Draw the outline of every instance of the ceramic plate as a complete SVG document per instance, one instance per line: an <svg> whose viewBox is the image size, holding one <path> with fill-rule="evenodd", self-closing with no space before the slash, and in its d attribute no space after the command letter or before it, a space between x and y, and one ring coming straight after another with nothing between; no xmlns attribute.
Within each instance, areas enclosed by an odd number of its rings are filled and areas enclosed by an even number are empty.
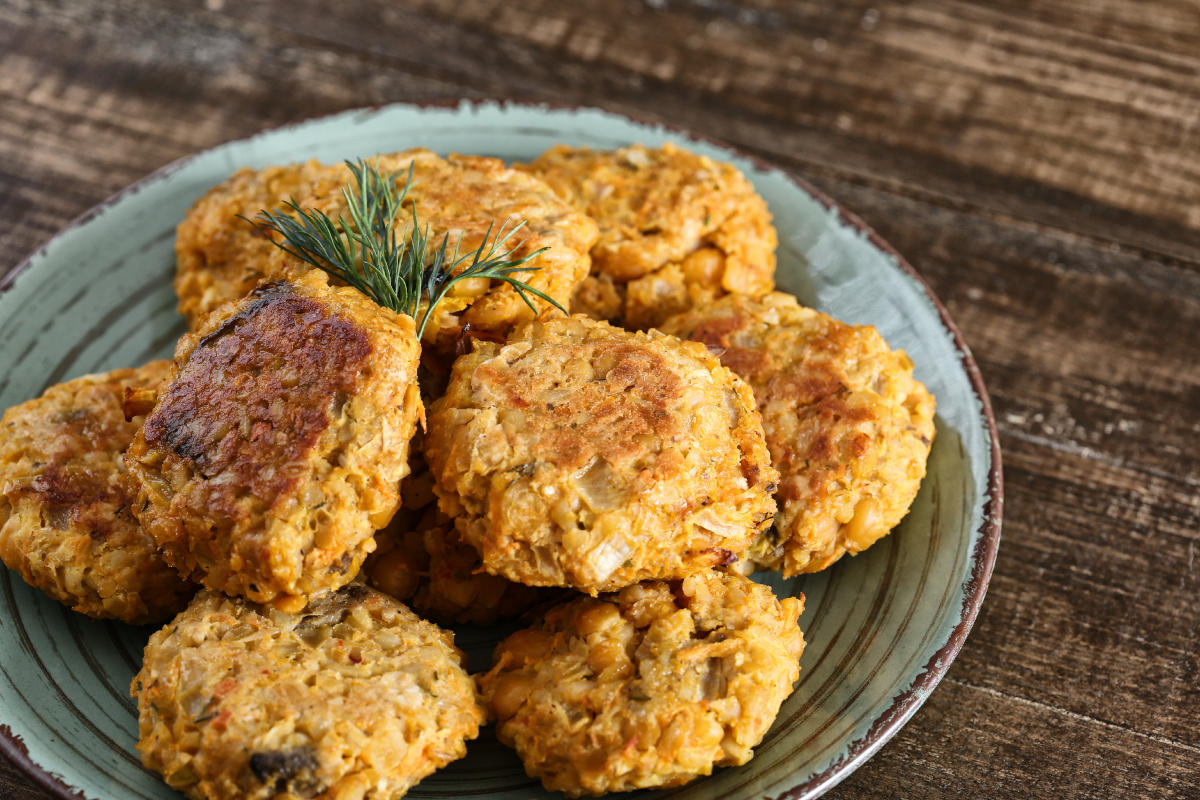
<svg viewBox="0 0 1200 800"><path fill-rule="evenodd" d="M865 553L819 574L786 581L759 574L780 593L805 593L808 603L801 623L808 641L798 685L748 766L726 769L660 796L697 797L814 798L844 778L894 734L925 700L958 652L982 601L999 540L1000 490L999 455L989 405L974 362L944 310L909 266L863 224L802 182L725 148L671 129L602 112L490 103L431 108L398 105L335 115L231 143L178 162L129 188L71 225L21 266L0 294L0 409L34 397L49 385L86 373L133 365L170 354L183 326L172 289L174 227L198 196L241 166L260 167L315 158L330 161L423 145L437 151L494 155L509 160L528 160L557 142L611 149L637 141L654 146L670 140L738 165L767 199L780 235L778 284L804 302L848 322L875 324L892 346L906 349L938 401L937 432L924 485L908 517L895 532ZM0 579L0 747L55 796L107 800L180 797L142 767L136 753L136 708L127 690L150 630L86 618L69 611L3 569ZM465 758L423 781L408 796L529 798L546 795L488 730ZM460 629L457 640L469 653L473 670L486 668L492 646L504 631Z"/></svg>

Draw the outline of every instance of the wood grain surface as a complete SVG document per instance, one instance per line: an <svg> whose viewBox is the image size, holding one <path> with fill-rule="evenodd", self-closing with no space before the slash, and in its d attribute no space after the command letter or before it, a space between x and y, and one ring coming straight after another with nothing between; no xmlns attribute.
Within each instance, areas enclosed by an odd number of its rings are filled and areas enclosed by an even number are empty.
<svg viewBox="0 0 1200 800"><path fill-rule="evenodd" d="M913 263L944 301L978 359L995 405L1005 459L1005 530L991 587L974 631L947 678L902 732L828 797L837 798L1200 798L1200 192L1200 6L1187 0L805 1L662 0L573 3L472 0L260 3L109 0L0 0L0 274L9 270L74 217L125 185L182 155L287 122L368 104L495 96L591 105L683 126L754 152L808 179L859 214ZM8 763L0 761L0 797L27 800L46 796Z"/></svg>

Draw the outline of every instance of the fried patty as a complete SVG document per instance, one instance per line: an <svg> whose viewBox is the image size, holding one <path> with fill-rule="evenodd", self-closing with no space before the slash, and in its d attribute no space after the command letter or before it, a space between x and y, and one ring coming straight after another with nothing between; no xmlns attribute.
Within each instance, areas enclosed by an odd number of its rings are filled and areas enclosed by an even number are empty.
<svg viewBox="0 0 1200 800"><path fill-rule="evenodd" d="M493 668L479 679L481 693L496 721L498 739L516 749L530 775L541 779L546 788L572 797L644 788L677 786L711 772L714 766L745 764L769 728L797 678L804 641L797 623L803 599L777 600L769 588L736 574L708 569L675 583L647 581L599 598L582 598L552 609L537 627L512 634L496 648Z"/></svg>
<svg viewBox="0 0 1200 800"><path fill-rule="evenodd" d="M144 533L131 511L137 491L120 458L142 420L126 421L123 411L124 389L154 389L169 375L171 363L162 359L141 367L85 376L51 387L40 397L8 409L0 420L0 559L31 584L79 612L96 617L139 623L163 620L181 609L195 589L162 561L151 537Z"/></svg>
<svg viewBox="0 0 1200 800"><path fill-rule="evenodd" d="M733 295L666 321L662 330L707 344L722 353L720 361L749 382L757 399L774 465L782 475L776 497L779 507L774 528L751 549L749 558L764 567L782 569L785 576L822 570L846 553L859 553L893 529L906 514L920 487L934 434L935 399L913 375L913 363L903 351L891 349L873 326L850 326L799 304L791 295L775 292L758 300Z"/></svg>
<svg viewBox="0 0 1200 800"><path fill-rule="evenodd" d="M776 480L750 389L703 348L657 332L633 333L581 316L525 324L504 344L482 342L455 363L447 393L433 405L425 449L443 512L454 519L464 541L479 550L485 570L528 585L573 587L593 594L619 588L642 579L677 577L735 559L769 522L775 508L771 496Z"/></svg>
<svg viewBox="0 0 1200 800"><path fill-rule="evenodd" d="M492 158L453 155L444 159L427 150L416 149L374 158L380 172L393 174L398 187L403 185L413 165L413 182L395 231L402 237L413 227L409 208L414 202L422 226L428 225L431 240L437 245L447 233L451 252L457 242L461 255L477 248L487 234L525 219L526 224L507 244L516 246L515 258L549 247L525 266L538 268L515 276L567 307L577 285L587 275L590 262L588 251L597 237L596 223L561 200L543 183ZM282 210L284 201L294 198L302 207L321 210L334 219L348 215L341 188L354 182L346 165L326 166L312 160L306 164L240 171L200 199L179 226L176 239L178 307L195 330L204 313L231 299L239 298L263 281L301 274L308 266L283 253L238 214L253 218L260 210ZM515 324L535 315L509 284L474 278L453 285L445 301L435 311L425 331L424 342L440 352L450 352L463 328L501 337ZM531 295L533 305L542 310L549 305Z"/></svg>
<svg viewBox="0 0 1200 800"><path fill-rule="evenodd" d="M639 330L655 326L667 317L729 293L760 295L774 288L776 235L766 203L737 168L667 143L657 150L638 145L610 152L556 145L530 164L517 166L545 180L559 195L598 221L601 236L592 249L593 271L574 295L572 310Z"/></svg>
<svg viewBox="0 0 1200 800"><path fill-rule="evenodd" d="M142 485L134 511L174 567L212 589L262 602L278 601L284 609L302 606L306 598L349 583L374 545L373 532L387 525L399 503L399 481L407 472L407 449L423 409L415 379L419 349L412 319L379 307L353 288L328 286L323 272L312 271L290 283L269 283L208 317L202 329L184 336L177 345L172 379L129 448L127 463Z"/></svg>
<svg viewBox="0 0 1200 800"><path fill-rule="evenodd" d="M172 622L149 639L141 669L130 686L139 709L139 749L143 763L188 797L209 800L264 800L271 798L355 798L396 800L429 773L463 756L486 718L452 635L423 620L392 599L356 583L317 599L299 613L292 614L204 591Z"/></svg>

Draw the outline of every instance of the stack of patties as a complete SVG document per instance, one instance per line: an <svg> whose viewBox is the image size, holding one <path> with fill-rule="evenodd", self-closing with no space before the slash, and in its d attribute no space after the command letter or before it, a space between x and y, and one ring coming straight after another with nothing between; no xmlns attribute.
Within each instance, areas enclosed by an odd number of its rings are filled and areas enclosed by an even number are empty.
<svg viewBox="0 0 1200 800"><path fill-rule="evenodd" d="M564 302L587 271L595 224L561 203L538 181L490 159L436 157L425 150L377 157L370 172L393 186L371 185L351 168L315 164L240 173L202 199L179 228L177 289L193 330L179 341L172 374L126 454L130 470L140 483L136 514L171 565L208 589L150 642L132 691L138 698L142 760L194 798L292 797L399 797L424 776L462 755L486 716L451 635L417 617L394 599L354 581L375 544L375 532L388 526L401 505L400 482L409 471L409 446L425 413L417 378L423 338L434 375L466 329L501 338L514 323L539 311L510 285L481 278L450 283L439 306L429 296L400 314L344 281L350 272L325 274L287 229L239 220L261 207L278 208L286 193L295 205L278 211L292 219L319 212L345 230L348 218L392 248L415 228L437 247L444 232L464 256L486 243L496 219L529 225L508 255L530 265L528 287ZM353 213L391 191L390 219L367 223ZM344 190L355 179L359 194Z"/></svg>
<svg viewBox="0 0 1200 800"><path fill-rule="evenodd" d="M137 515L171 564L207 587L180 616L151 639L132 689L139 702L139 749L146 765L162 773L168 784L195 798L399 796L422 777L462 755L485 717L451 635L422 620L391 598L353 582L374 544L374 531L388 524L396 509L410 441L424 410L416 382L420 347L411 318L380 307L354 288L330 286L323 272L311 271L289 281L266 283L209 315L178 343L174 373L126 454L130 469L141 482Z"/></svg>
<svg viewBox="0 0 1200 800"><path fill-rule="evenodd" d="M891 351L872 328L846 326L773 291L775 234L765 204L734 167L669 146L604 152L555 147L527 167L600 226L591 273L573 297L572 308L589 316L528 322L502 343L482 342L455 363L446 395L433 404L425 450L442 510L480 556L482 570L528 585L571 587L592 597L568 601L501 644L481 685L501 740L516 748L530 775L569 795L680 785L721 765L744 764L767 731L797 677L803 639L797 626L802 600L783 599L738 574L759 567L783 569L785 576L824 568L845 552L859 552L895 526L915 496L932 440L932 397L915 381L906 355Z"/></svg>
<svg viewBox="0 0 1200 800"><path fill-rule="evenodd" d="M558 146L526 165L413 150L346 165L305 164L240 171L199 200L178 228L176 290L190 328L170 361L74 380L5 413L0 451L0 557L32 583L85 613L136 622L159 621L190 605L151 639L135 684L143 762L192 798L399 797L424 776L462 755L489 714L532 776L569 796L677 785L751 758L799 676L803 597L782 599L745 575L758 568L810 573L869 546L899 523L917 493L933 435L933 399L873 328L847 326L774 291L776 235L766 204L737 168L671 145L604 152ZM524 625L497 647L491 669L471 680L450 634L416 615L444 624L488 625L523 614ZM383 250L354 249L372 235ZM422 248L399 259L396 244Z"/></svg>

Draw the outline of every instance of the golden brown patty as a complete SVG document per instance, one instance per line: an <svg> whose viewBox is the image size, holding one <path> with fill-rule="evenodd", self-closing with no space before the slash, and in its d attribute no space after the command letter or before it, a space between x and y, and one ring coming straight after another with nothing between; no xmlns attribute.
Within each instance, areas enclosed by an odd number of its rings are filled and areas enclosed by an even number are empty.
<svg viewBox="0 0 1200 800"><path fill-rule="evenodd" d="M645 582L597 599L583 598L552 609L538 627L513 634L497 647L492 670L479 679L481 694L496 720L499 740L515 748L529 774L568 796L681 785L720 766L746 763L770 726L798 676L804 641L797 623L803 600L789 597L780 603L768 588L736 574L704 570L677 583Z"/></svg>
<svg viewBox="0 0 1200 800"><path fill-rule="evenodd" d="M130 693L139 700L139 749L144 765L162 774L169 785L193 798L248 800L272 798L356 798L395 800L428 774L463 755L485 717L452 635L422 620L394 600L356 583L315 600L300 613L290 614L204 591L169 625L152 636Z"/></svg>
<svg viewBox="0 0 1200 800"><path fill-rule="evenodd" d="M400 187L415 164L408 200L414 202L422 225L428 224L431 238L439 244L443 233L451 233L450 250L461 236L460 254L478 247L491 226L528 221L508 244L519 244L515 258L549 247L527 265L539 269L516 276L567 306L574 289L589 271L588 251L597 236L595 223L557 198L540 180L507 167L497 159L469 156L438 157L428 150L416 149L373 159L381 172L394 174ZM313 161L304 164L269 168L257 172L244 169L200 199L179 227L176 241L178 306L194 330L203 314L223 302L241 297L261 282L307 271L308 267L282 253L237 214L253 217L262 209L276 210L292 197L303 207L323 210L333 218L347 214L341 187L354 182L346 165L326 166ZM533 313L510 286L475 278L455 285L426 328L424 341L442 351L449 351L463 328L503 336L516 322L532 318ZM412 227L407 207L396 229L401 236ZM531 296L536 307L547 307L543 301Z"/></svg>
<svg viewBox="0 0 1200 800"><path fill-rule="evenodd" d="M635 334L580 316L530 323L516 330L505 345L483 342L456 362L447 393L433 406L425 449L443 512L454 518L463 539L481 552L485 570L529 585L570 586L592 593L616 589L642 579L676 577L734 560L769 521L774 509L770 495L776 480L749 388L702 347L655 332Z"/></svg>
<svg viewBox="0 0 1200 800"><path fill-rule="evenodd" d="M728 293L762 294L773 289L777 236L764 200L734 166L667 144L656 150L637 145L612 152L556 146L530 164L517 167L544 179L558 194L595 219L600 225L600 238L592 249L593 271L574 296L572 310L641 330L656 325L669 316Z"/></svg>
<svg viewBox="0 0 1200 800"><path fill-rule="evenodd" d="M783 570L785 575L822 570L845 554L864 550L895 527L906 514L924 476L934 430L935 398L914 378L912 362L903 351L892 351L873 326L850 326L798 304L792 295L773 293L757 301L734 295L666 321L663 330L721 349L721 361L744 378L755 391L774 465L781 472L775 528L751 550L750 557L760 565Z"/></svg>
<svg viewBox="0 0 1200 800"><path fill-rule="evenodd" d="M162 359L138 368L85 376L49 388L41 397L10 408L0 420L0 557L7 566L19 572L26 581L83 614L138 623L161 620L178 611L195 589L162 561L151 538L143 532L130 510L137 492L120 458L142 420L126 422L122 408L124 389L153 389L169 375L170 362Z"/></svg>
<svg viewBox="0 0 1200 800"><path fill-rule="evenodd" d="M127 463L143 485L135 512L173 566L216 590L262 602L276 600L289 609L303 604L305 598L349 583L374 545L372 533L389 522L399 503L398 483L407 471L407 447L423 409L415 379L419 347L412 320L375 305L355 289L329 287L322 272L313 271L291 283L270 283L209 317L200 331L183 336L176 350L173 377L129 449Z"/></svg>

